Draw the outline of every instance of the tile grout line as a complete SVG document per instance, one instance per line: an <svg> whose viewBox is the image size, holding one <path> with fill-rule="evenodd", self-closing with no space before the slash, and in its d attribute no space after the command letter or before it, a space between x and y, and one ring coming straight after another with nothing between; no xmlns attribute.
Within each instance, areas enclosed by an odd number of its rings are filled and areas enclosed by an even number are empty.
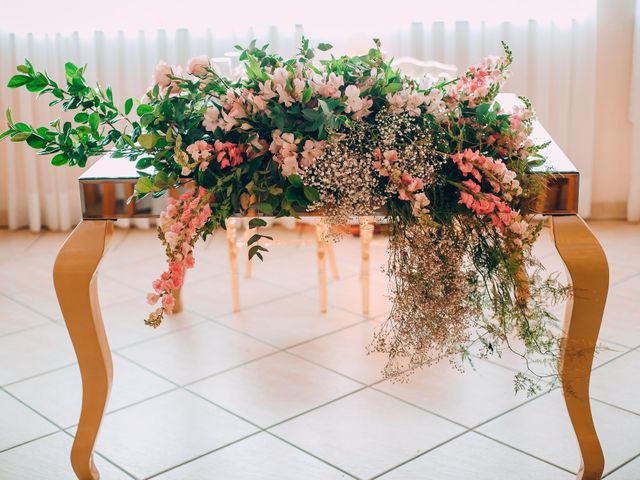
<svg viewBox="0 0 640 480"><path fill-rule="evenodd" d="M94 450L93 454L98 456L134 480L136 480L136 477L125 469L104 455L99 452L95 450ZM65 430L62 430L63 433L68 436L75 440L75 436Z"/></svg>
<svg viewBox="0 0 640 480"><path fill-rule="evenodd" d="M247 423L258 429L254 434L263 432L268 433L278 438L281 438L269 431L272 428L323 407L337 401L364 390L368 388L365 384L360 388L338 397L332 399L319 405L266 427L263 427L231 410L194 391L182 386L163 376L134 361L127 359L138 366L171 383L177 387L170 391L182 390L213 405L218 408ZM294 444L287 441L285 442L335 468L348 474L354 476L321 458L307 452ZM186 464L202 456L183 462L181 465ZM281 352L275 352L267 356L273 355ZM168 392L164 392L156 396L160 396Z"/></svg>
<svg viewBox="0 0 640 480"><path fill-rule="evenodd" d="M574 475L578 472L570 470L565 467L555 464L543 458L516 447L500 440L490 436L479 431L473 430L473 432L486 438L497 443L528 456L542 462L571 474Z"/></svg>
<svg viewBox="0 0 640 480"><path fill-rule="evenodd" d="M265 431L265 433L281 441L302 452L314 458L335 469L343 473L356 480L361 480L353 474L337 466L332 464L326 460L308 451L280 436L270 431Z"/></svg>
<svg viewBox="0 0 640 480"><path fill-rule="evenodd" d="M640 459L640 452L629 459L625 461L621 464L617 466L605 474L603 475L603 479L609 476L615 472L621 469L625 466L638 459Z"/></svg>

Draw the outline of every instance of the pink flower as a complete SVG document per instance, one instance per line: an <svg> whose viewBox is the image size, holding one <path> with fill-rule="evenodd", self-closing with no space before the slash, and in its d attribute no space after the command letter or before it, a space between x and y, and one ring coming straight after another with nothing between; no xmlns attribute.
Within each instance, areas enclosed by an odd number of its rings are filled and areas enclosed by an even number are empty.
<svg viewBox="0 0 640 480"><path fill-rule="evenodd" d="M149 305L153 305L157 303L160 297L159 296L159 295L153 293L149 293L148 295L147 293L147 302Z"/></svg>
<svg viewBox="0 0 640 480"><path fill-rule="evenodd" d="M212 106L206 109L204 116L202 124L205 129L212 132L216 130L220 126L220 113L217 107Z"/></svg>
<svg viewBox="0 0 640 480"><path fill-rule="evenodd" d="M165 311L170 314L173 313L173 309L175 305L175 301L174 297L172 293L165 293L162 297L161 302L162 300L162 306Z"/></svg>
<svg viewBox="0 0 640 480"><path fill-rule="evenodd" d="M198 140L186 148L187 151L195 161L206 160L211 157L211 152L213 149L212 145L203 140Z"/></svg>
<svg viewBox="0 0 640 480"><path fill-rule="evenodd" d="M202 55L195 57L191 58L188 63L187 70L188 73L197 77L201 77L206 76L210 67L210 61L208 56L204 55Z"/></svg>
<svg viewBox="0 0 640 480"><path fill-rule="evenodd" d="M160 61L156 66L153 73L152 78L152 82L162 87L168 87L172 81L170 77L174 75L172 69L171 65L164 61Z"/></svg>

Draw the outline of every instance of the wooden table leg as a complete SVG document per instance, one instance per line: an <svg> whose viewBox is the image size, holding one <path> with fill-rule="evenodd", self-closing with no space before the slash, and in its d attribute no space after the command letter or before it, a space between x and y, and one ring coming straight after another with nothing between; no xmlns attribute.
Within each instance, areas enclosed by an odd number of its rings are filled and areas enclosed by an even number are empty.
<svg viewBox="0 0 640 480"><path fill-rule="evenodd" d="M604 251L586 223L578 215L551 216L552 234L557 249L568 270L573 290L572 298L568 301L565 314L564 335L560 357L559 370L567 409L578 441L581 454L581 466L577 476L578 480L600 480L604 467L604 456L593 421L589 397L589 385L594 353L601 324L608 290L608 265Z"/></svg>
<svg viewBox="0 0 640 480"><path fill-rule="evenodd" d="M108 400L112 381L112 358L104 328L97 295L96 273L113 231L113 221L83 221L77 226L62 246L55 261L53 274L55 287L61 310L77 356L82 380L83 392L81 414L71 453L71 463L79 480L97 480L100 476L93 459L93 450Z"/></svg>

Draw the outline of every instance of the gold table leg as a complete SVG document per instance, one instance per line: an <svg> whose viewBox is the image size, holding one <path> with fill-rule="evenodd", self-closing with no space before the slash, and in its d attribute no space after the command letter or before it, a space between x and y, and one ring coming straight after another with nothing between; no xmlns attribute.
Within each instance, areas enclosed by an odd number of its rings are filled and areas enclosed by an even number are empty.
<svg viewBox="0 0 640 480"><path fill-rule="evenodd" d="M96 273L113 231L113 221L83 221L74 230L62 246L55 261L53 274L55 288L62 313L76 353L81 374L83 390L81 413L71 453L71 463L79 480L98 480L100 476L93 459L93 452L96 440L109 397L113 371L111 354L106 336L100 311L97 292Z"/></svg>
<svg viewBox="0 0 640 480"><path fill-rule="evenodd" d="M605 305L608 289L608 265L603 249L585 222L577 215L551 217L551 231L557 249L568 270L573 290L573 294L567 304L565 315L564 334L560 356L559 369L566 406L577 438L581 454L581 466L576 480L600 480L604 469L604 456L593 421L589 397L589 385L594 354Z"/></svg>

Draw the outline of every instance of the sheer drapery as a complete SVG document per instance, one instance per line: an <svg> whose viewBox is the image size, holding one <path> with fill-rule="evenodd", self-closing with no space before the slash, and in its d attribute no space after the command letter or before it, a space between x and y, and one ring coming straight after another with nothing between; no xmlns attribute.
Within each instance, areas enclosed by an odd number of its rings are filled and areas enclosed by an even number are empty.
<svg viewBox="0 0 640 480"><path fill-rule="evenodd" d="M383 47L391 57L409 56L454 64L463 69L488 54L500 54L500 40L508 41L514 52L513 74L506 89L531 97L538 111L539 118L581 171L581 213L587 217L590 211L592 183L594 114L596 51L594 14L557 22L546 20L495 23L474 21L411 23L380 35ZM140 95L149 84L150 73L159 59L184 64L190 56L203 53L220 58L236 44L246 44L253 38L270 43L273 49L284 55L294 54L300 38L306 31L302 25L289 28L271 27L260 33L249 29L243 34L217 33L213 30L169 30L143 31L132 34L119 33L111 35L99 32L87 36L54 34L44 35L0 33L0 77L3 83L12 74L14 66L27 56L39 68L45 68L53 77L63 78L63 62L69 60L88 65L88 78L111 86L119 99ZM52 167L45 158L36 157L29 148L3 141L0 145L0 223L15 229L26 225L33 230L46 226L52 229L69 229L79 220L80 210L76 179L80 170ZM25 92L1 88L0 93L0 108L11 107L16 118L43 124L54 117L44 98L37 100ZM309 33L314 42L331 40L337 53L359 53L370 47L370 35L335 32L328 28L322 37L317 35L317 27Z"/></svg>

